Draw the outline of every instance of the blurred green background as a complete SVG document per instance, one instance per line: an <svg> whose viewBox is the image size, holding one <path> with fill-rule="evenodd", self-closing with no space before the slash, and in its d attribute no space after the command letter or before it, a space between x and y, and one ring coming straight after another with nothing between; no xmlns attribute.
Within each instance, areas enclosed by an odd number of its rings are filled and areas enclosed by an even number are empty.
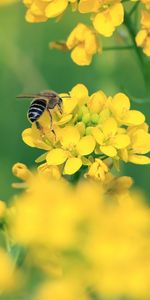
<svg viewBox="0 0 150 300"><path fill-rule="evenodd" d="M140 110L145 113L148 122L150 122L150 86L150 61L144 57L144 65L142 68L135 50L113 51L104 51L102 55L95 57L92 64L88 67L80 67L74 64L67 53L51 50L48 47L49 42L53 40L64 40L79 20L87 22L86 16L82 15L82 19L76 14L71 15L68 10L59 22L52 20L45 23L35 24L28 24L24 18L26 9L22 3L17 3L9 6L0 7L0 100L1 104L0 113L0 130L1 136L0 159L0 198L6 200L14 193L11 184L15 179L11 174L11 167L16 162L22 162L28 164L28 166L34 166L34 159L41 154L40 150L30 148L23 143L21 139L21 133L26 127L30 126L26 117L26 113L29 105L28 101L19 101L15 99L16 95L25 92L37 92L50 87L58 92L68 92L76 83L83 83L88 86L90 93L100 89L104 90L108 96L119 91L126 92L132 100L132 107ZM150 191L150 166L140 166L129 164L122 164L122 173L133 177L136 185L142 188L147 195ZM112 38L102 40L104 46L112 46L116 43L122 45L130 42L126 31L121 27Z"/></svg>

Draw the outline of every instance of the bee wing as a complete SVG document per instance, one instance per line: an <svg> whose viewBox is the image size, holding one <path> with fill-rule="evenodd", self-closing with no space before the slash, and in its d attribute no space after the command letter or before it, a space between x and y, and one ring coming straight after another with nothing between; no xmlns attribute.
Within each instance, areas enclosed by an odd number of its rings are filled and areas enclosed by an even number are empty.
<svg viewBox="0 0 150 300"><path fill-rule="evenodd" d="M20 99L25 98L23 99L27 98L31 98L29 99L33 98L37 98L42 96L39 94L21 94L23 95L19 95L15 97Z"/></svg>

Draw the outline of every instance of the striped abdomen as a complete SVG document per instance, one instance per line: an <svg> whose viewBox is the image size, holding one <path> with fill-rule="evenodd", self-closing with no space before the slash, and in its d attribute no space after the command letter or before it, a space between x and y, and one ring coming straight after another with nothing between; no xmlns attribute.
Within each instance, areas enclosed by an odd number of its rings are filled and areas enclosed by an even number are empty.
<svg viewBox="0 0 150 300"><path fill-rule="evenodd" d="M46 100L44 99L35 99L31 104L28 111L27 116L30 121L33 122L37 121L40 116L42 115L46 108L47 104Z"/></svg>

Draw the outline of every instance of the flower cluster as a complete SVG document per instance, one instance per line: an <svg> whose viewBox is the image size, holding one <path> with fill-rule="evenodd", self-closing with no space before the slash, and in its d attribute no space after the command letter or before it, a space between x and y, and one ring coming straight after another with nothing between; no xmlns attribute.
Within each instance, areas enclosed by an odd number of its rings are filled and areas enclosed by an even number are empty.
<svg viewBox="0 0 150 300"><path fill-rule="evenodd" d="M115 0L111 1L112 0L105 0L101 2L98 0L79 0L81 1L73 0L53 0L43 1L41 0L37 1L33 0L29 1L28 0L24 0L24 3L28 8L26 16L26 20L29 22L41 22L45 21L49 18L54 18L60 16L65 11L69 4L72 6L73 10L77 10L81 13L94 13L93 21L93 25L97 32L105 36L111 36L113 33L116 27L123 23L124 12L123 5L119 2Z"/></svg>
<svg viewBox="0 0 150 300"><path fill-rule="evenodd" d="M65 94L62 94L63 98L63 114L61 115L57 108L52 111L53 117L53 125L55 136L50 129L50 122L48 113L46 111L39 119L44 131L44 138L33 122L31 128L25 129L22 134L23 141L29 146L47 150L36 162L47 161L39 167L39 170L45 172L51 172L56 174L71 175L77 172L82 168L86 176L94 177L103 180L109 175L110 168L113 164L118 170L120 160L137 164L146 164L150 163L150 158L144 155L150 151L150 135L148 132L148 126L145 122L145 117L141 112L130 109L130 100L125 94L119 93L112 97L107 97L102 91L98 91L90 96L86 87L82 84L78 84L70 91L70 98L65 98Z"/></svg>
<svg viewBox="0 0 150 300"><path fill-rule="evenodd" d="M119 299L123 297L140 300L149 299L150 295L149 281L150 271L149 265L150 257L150 210L144 203L142 198L137 194L131 194L128 189L130 178L121 177L112 182L106 195L105 191L100 184L87 180L74 186L63 180L57 181L44 179L44 177L39 175L33 176L28 182L28 190L20 195L16 196L11 206L6 211L4 237L8 239L9 245L9 255L0 250L0 285L1 293L4 288L8 291L8 286L14 282L20 282L21 274L17 280L14 269L12 273L12 260L19 265L24 278L19 296L19 300L25 294L28 299L28 292L31 298L39 300L52 299L60 300L64 297L69 300L91 300L94 296L99 299ZM10 286L13 299L15 299L12 286ZM23 173L22 165L21 178ZM17 168L21 171L21 166ZM7 228L7 237L5 234ZM32 289L28 288L32 285ZM25 175L26 170L24 166Z"/></svg>
<svg viewBox="0 0 150 300"><path fill-rule="evenodd" d="M75 3L76 5L77 0L50 0L46 1L38 0L40 1L32 0L24 0L24 4L26 5L28 9L26 15L26 19L27 21L32 23L37 22L43 22L48 20L48 18L54 18L59 16L62 15L70 3L74 8Z"/></svg>
<svg viewBox="0 0 150 300"><path fill-rule="evenodd" d="M122 24L124 19L124 10L123 5L119 2L121 1L112 0L114 1L106 0L102 1L96 0L90 1L92 0L80 0L78 8L80 13L94 13L93 20L92 20L94 28L95 28L97 32L107 37L108 37L112 36L113 32L114 32L116 27Z"/></svg>
<svg viewBox="0 0 150 300"><path fill-rule="evenodd" d="M145 55L150 56L150 11L142 11L141 18L141 29L136 36L136 40L137 46L142 47L143 49L144 54L147 54ZM147 3L148 2L144 3L147 4ZM150 7L149 8L150 10Z"/></svg>

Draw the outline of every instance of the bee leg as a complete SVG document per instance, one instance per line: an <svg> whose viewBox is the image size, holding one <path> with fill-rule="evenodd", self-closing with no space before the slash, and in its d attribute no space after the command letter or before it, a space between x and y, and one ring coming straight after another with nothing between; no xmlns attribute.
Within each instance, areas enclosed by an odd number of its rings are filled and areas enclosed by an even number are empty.
<svg viewBox="0 0 150 300"><path fill-rule="evenodd" d="M54 134L55 139L56 141L56 134L53 128L53 121L51 113L51 112L48 108L48 112L50 117L50 128L53 134Z"/></svg>
<svg viewBox="0 0 150 300"><path fill-rule="evenodd" d="M45 135L42 125L37 121L35 121L35 122L37 129L41 131L42 137L43 139L45 136Z"/></svg>

